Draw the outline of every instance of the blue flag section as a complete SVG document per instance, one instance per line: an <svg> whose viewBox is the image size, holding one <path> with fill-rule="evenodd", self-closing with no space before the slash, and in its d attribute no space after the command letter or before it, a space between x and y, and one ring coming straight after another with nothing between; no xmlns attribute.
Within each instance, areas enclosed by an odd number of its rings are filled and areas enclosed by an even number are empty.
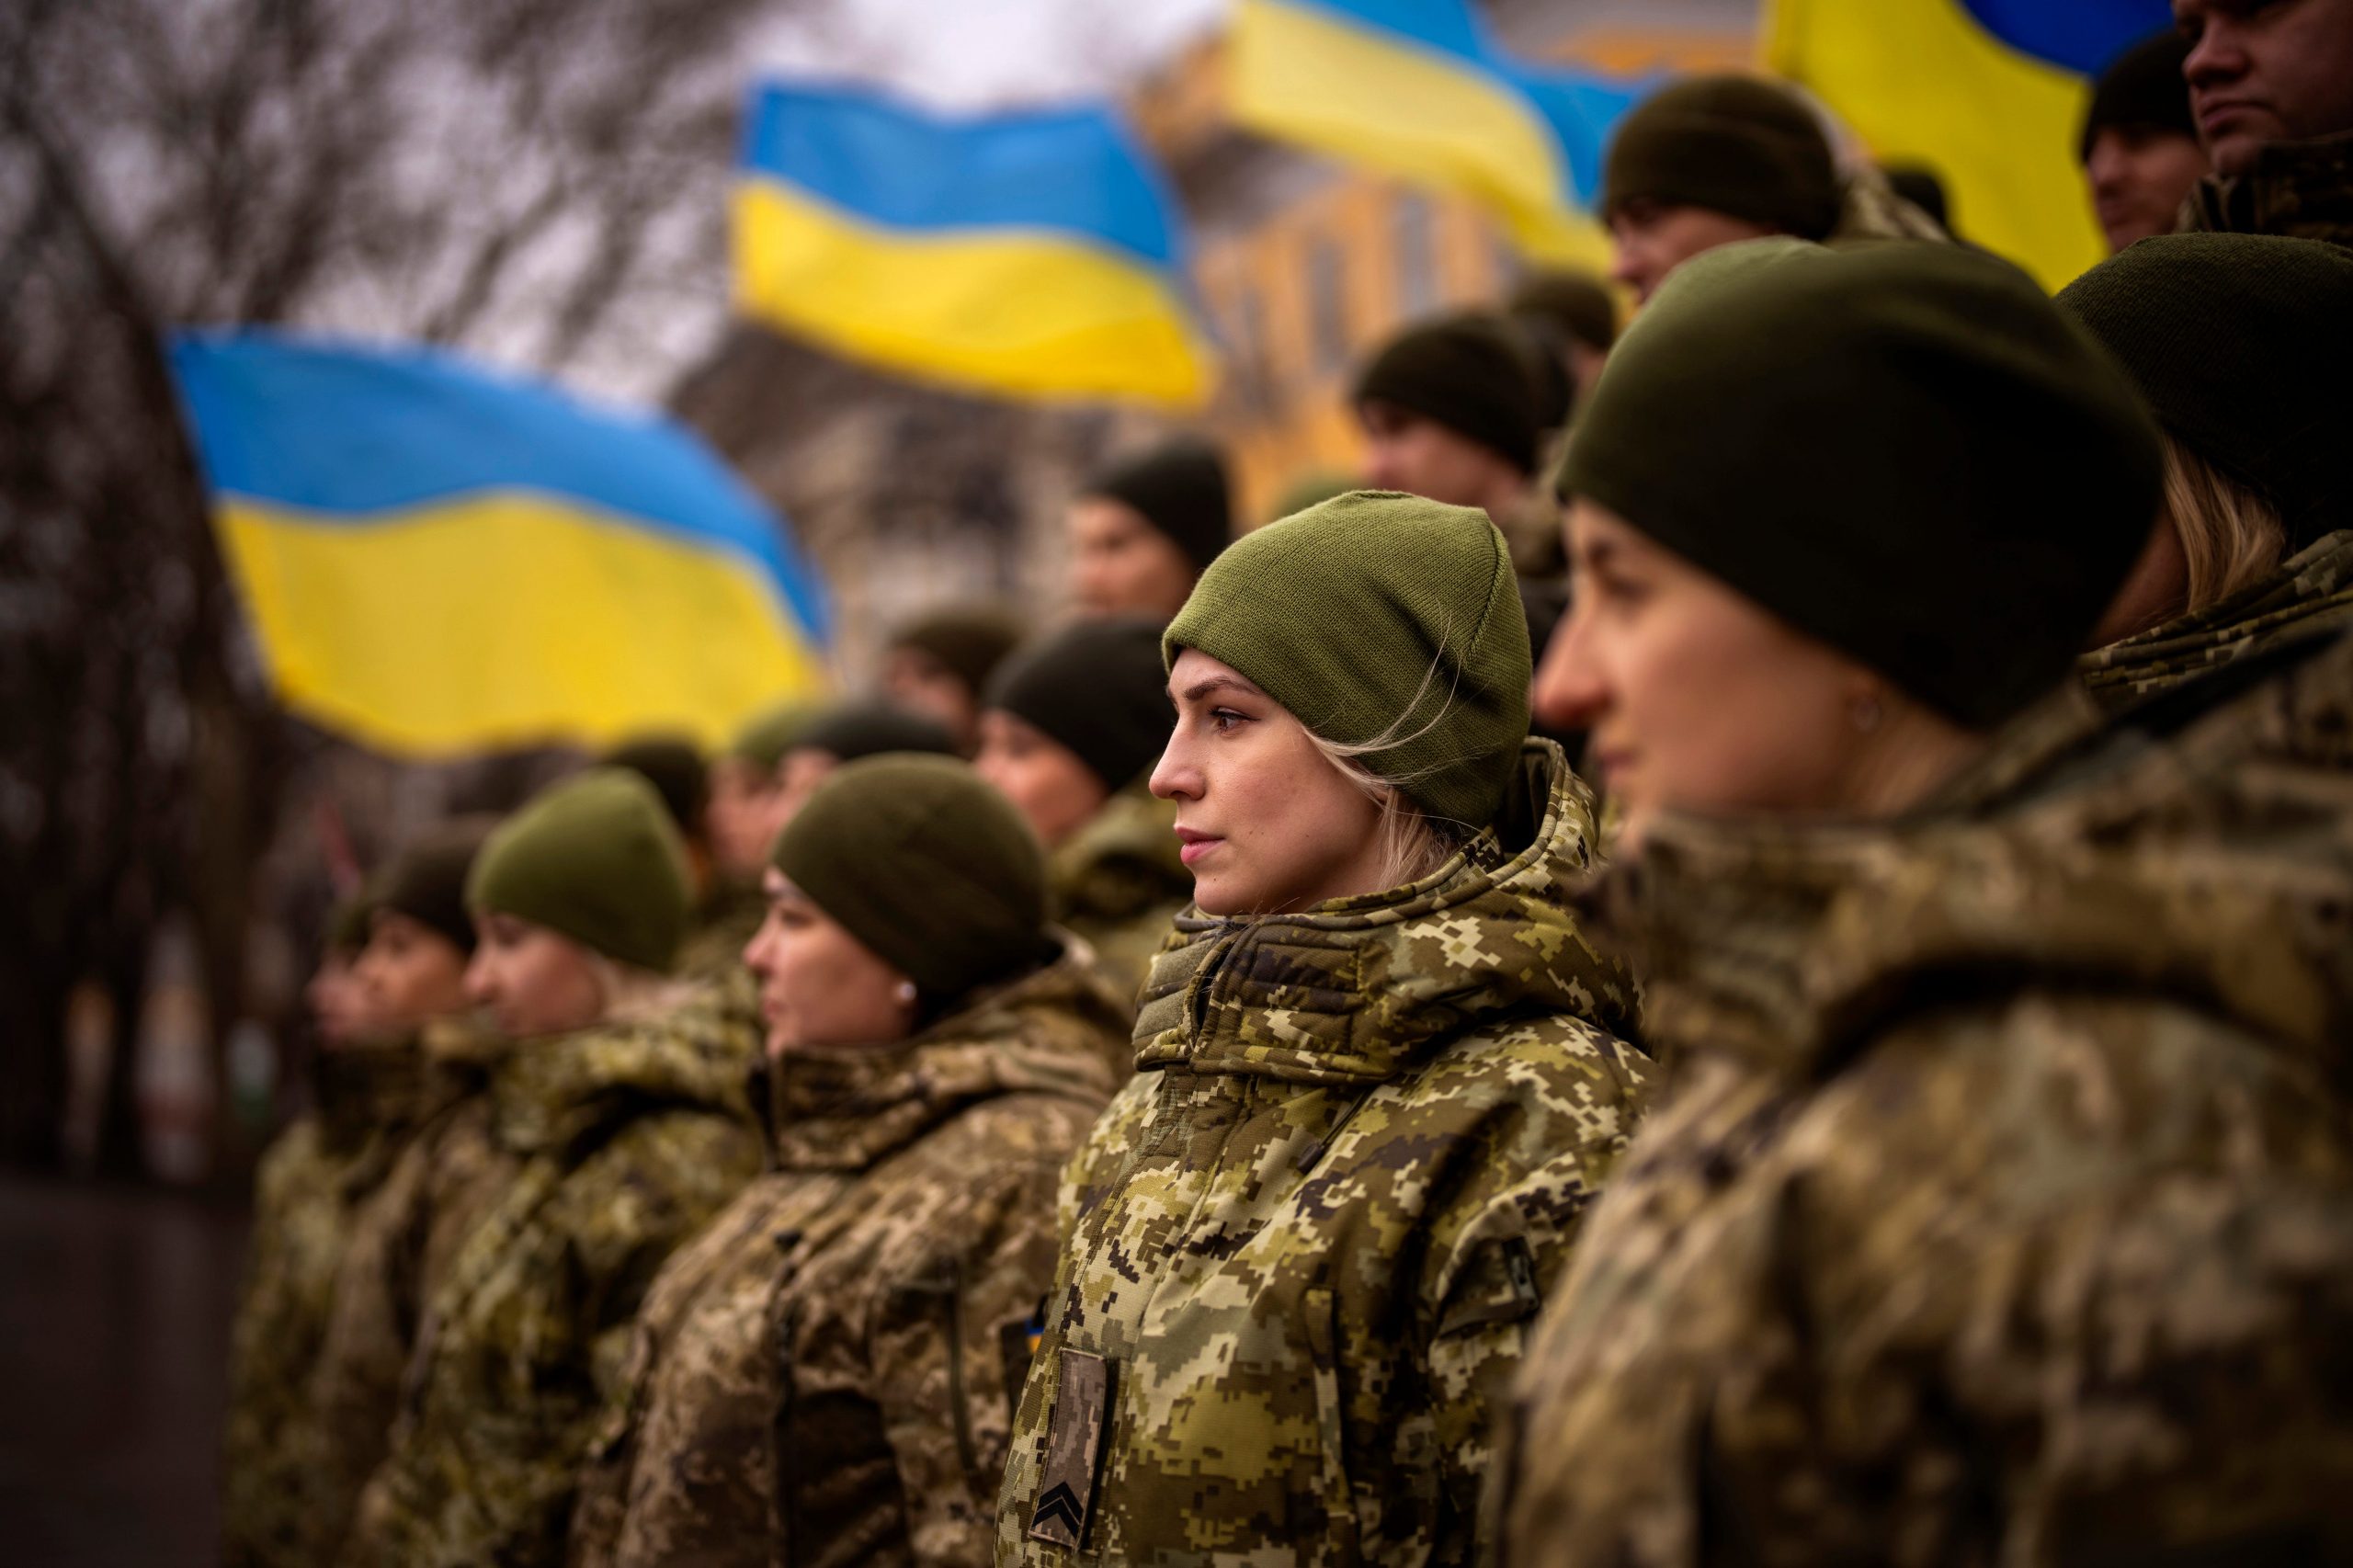
<svg viewBox="0 0 2353 1568"><path fill-rule="evenodd" d="M1115 398L1188 407L1208 395L1212 361L1190 290L1181 211L1164 180L1119 116L1100 105L965 118L935 115L859 90L774 83L756 94L733 211L736 294L745 313L884 369L995 392L1041 398Z"/></svg>
<svg viewBox="0 0 2353 1568"><path fill-rule="evenodd" d="M367 743L401 755L449 755L508 744L606 741L654 727L683 728L715 742L779 698L821 689L827 615L823 586L779 519L697 437L669 420L593 407L544 384L494 374L447 353L420 347L365 347L254 331L191 334L175 340L170 358L210 494L217 529L279 692L290 707Z"/></svg>

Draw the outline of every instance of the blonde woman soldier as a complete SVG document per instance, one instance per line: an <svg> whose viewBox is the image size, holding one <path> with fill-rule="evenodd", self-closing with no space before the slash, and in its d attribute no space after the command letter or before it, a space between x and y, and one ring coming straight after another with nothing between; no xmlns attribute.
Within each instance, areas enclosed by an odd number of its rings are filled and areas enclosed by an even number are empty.
<svg viewBox="0 0 2353 1568"><path fill-rule="evenodd" d="M1593 800L1549 742L1527 742L1529 647L1504 539L1482 513L1399 494L1357 492L1242 539L1211 567L1163 641L1177 722L1150 787L1173 802L1198 904L1153 968L1137 1028L1137 1071L1069 1170L1063 1193L1068 1236L1016 1426L997 1525L998 1563L1274 1562L1307 1564L1467 1562L1476 1555L1474 1508L1492 1412L1545 1290L1636 1120L1646 1065L1620 1039L1633 999L1624 973L1595 955L1562 906L1564 885L1592 863Z"/></svg>

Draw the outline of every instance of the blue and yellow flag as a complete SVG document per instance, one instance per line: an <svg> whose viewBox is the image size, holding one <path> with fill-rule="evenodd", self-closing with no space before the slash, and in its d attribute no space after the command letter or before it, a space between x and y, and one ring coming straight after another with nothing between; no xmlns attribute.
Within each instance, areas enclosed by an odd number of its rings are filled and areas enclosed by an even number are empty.
<svg viewBox="0 0 2353 1568"><path fill-rule="evenodd" d="M821 585L773 516L700 442L673 422L589 407L547 386L493 375L437 350L350 347L249 330L178 336L169 353L211 497L220 540L246 603L275 687L290 708L376 747L404 755L444 755L555 740L598 744L650 728L683 728L715 743L779 698L820 689L826 609Z"/></svg>
<svg viewBox="0 0 2353 1568"><path fill-rule="evenodd" d="M1502 218L1523 250L1544 260L1592 262L1600 255L1600 236L1588 210L1598 188L1608 141L1618 120L1650 85L1571 71L1531 67L1509 57L1492 40L1466 0L1241 0L1232 41L1231 94L1235 119L1255 131L1480 202Z"/></svg>
<svg viewBox="0 0 2353 1568"><path fill-rule="evenodd" d="M1211 359L1189 289L1182 217L1171 193L1126 127L1107 108L1088 107L944 119L859 91L771 84L755 96L733 212L736 292L743 312L847 355L896 371L1023 397L1117 397L1185 407L1207 396Z"/></svg>
<svg viewBox="0 0 2353 1568"><path fill-rule="evenodd" d="M2091 78L2128 45L2170 24L2168 0L1774 0L1764 34L1768 66L1813 92L1852 127L1879 160L1920 162L1935 169L1948 185L1955 224L1968 238L2022 265L2052 290L2068 282L2106 254L2075 153Z"/></svg>

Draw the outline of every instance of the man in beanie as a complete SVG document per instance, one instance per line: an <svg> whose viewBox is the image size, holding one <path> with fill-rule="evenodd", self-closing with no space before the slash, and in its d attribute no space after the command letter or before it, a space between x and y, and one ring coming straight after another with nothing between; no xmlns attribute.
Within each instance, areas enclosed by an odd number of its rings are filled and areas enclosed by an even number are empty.
<svg viewBox="0 0 2353 1568"><path fill-rule="evenodd" d="M1779 233L1816 241L1828 237L1841 222L1842 187L1830 143L1814 111L1790 90L1756 77L1727 74L1691 77L1673 83L1641 102L1620 121L1607 155L1599 209L1616 244L1611 278L1632 290L1638 304L1647 301L1674 268L1692 256L1726 244Z"/></svg>
<svg viewBox="0 0 2353 1568"><path fill-rule="evenodd" d="M1147 618L1127 618L1076 625L1014 655L992 680L982 722L983 743L974 767L1019 808L1048 852L1048 881L1055 920L1087 942L1104 976L1124 1001L1133 997L1175 915L1190 898L1192 880L1179 858L1173 807L1151 796L1147 775L1168 740L1175 715L1160 658L1160 625Z"/></svg>
<svg viewBox="0 0 2353 1568"><path fill-rule="evenodd" d="M1353 387L1352 401L1366 444L1366 486L1422 495L1449 505L1481 507L1499 521L1523 506L1545 441L1542 350L1504 315L1463 312L1412 324L1388 340L1369 358Z"/></svg>
<svg viewBox="0 0 2353 1568"><path fill-rule="evenodd" d="M2120 251L2138 240L2174 231L2188 191L2211 168L2205 149L2200 141L2182 70L2190 48L2179 32L2169 28L2132 45L2117 57L2097 81L2076 148L2099 224L2112 251Z"/></svg>
<svg viewBox="0 0 2353 1568"><path fill-rule="evenodd" d="M795 701L768 710L747 723L710 767L710 796L706 816L715 870L720 880L731 886L755 888L781 822L777 810L783 759L809 726L825 710L821 704Z"/></svg>
<svg viewBox="0 0 2353 1568"><path fill-rule="evenodd" d="M854 700L824 709L798 731L779 765L780 790L774 812L779 832L820 784L843 764L867 756L893 753L962 756L947 728L931 717L885 703Z"/></svg>
<svg viewBox="0 0 2353 1568"><path fill-rule="evenodd" d="M368 1484L343 1561L380 1568L421 1563L560 1564L576 1481L615 1387L629 1327L660 1262L721 1209L759 1168L760 1142L747 1086L758 1043L751 1020L717 988L666 983L690 908L682 847L660 797L636 773L596 767L552 785L494 831L470 869L466 895L481 933L469 988L499 1016L513 1042L488 1074L489 1134L509 1174L449 1260L424 1311L391 1451Z"/></svg>
<svg viewBox="0 0 2353 1568"><path fill-rule="evenodd" d="M938 608L901 627L885 648L880 687L891 702L906 710L934 719L947 730L959 755L969 756L977 744L978 700L991 673L1021 640L1022 629L1008 611L994 605L960 605Z"/></svg>
<svg viewBox="0 0 2353 1568"><path fill-rule="evenodd" d="M2193 188L2180 225L2186 230L2270 234L2353 244L2353 0L2291 0L2288 3L2248 4L2246 0L2174 0L2175 23L2191 48L2183 67L2198 127L2214 171Z"/></svg>
<svg viewBox="0 0 2353 1568"><path fill-rule="evenodd" d="M1576 896L1599 947L1643 955L1645 1040L1673 1067L1675 1094L1626 1153L1529 1340L1492 1499L1505 1564L2301 1562L2353 1557L2353 1149L2343 1039L2353 1004L2343 924L2353 901L2353 800L2337 760L2353 728L2353 645L2323 645L2291 667L2232 671L2109 722L2066 683L2070 657L2134 562L2160 491L2159 437L2117 364L2018 269L1945 244L1826 248L1782 239L1722 249L1677 271L1622 343L1572 447L1570 532L1584 587L1539 693L1585 719L1629 813L1612 869Z"/></svg>
<svg viewBox="0 0 2353 1568"><path fill-rule="evenodd" d="M1176 613L1196 579L1233 537L1231 489L1225 460L1215 447L1196 437L1178 437L1113 464L1087 480L1069 506L1066 526L1068 597L1078 613L1087 616L1148 616L1164 620Z"/></svg>
<svg viewBox="0 0 2353 1568"><path fill-rule="evenodd" d="M1515 288L1508 305L1509 312L1544 343L1560 359L1574 392L1572 408L1590 392L1619 335L1619 304L1603 280L1584 271L1555 269L1534 272Z"/></svg>

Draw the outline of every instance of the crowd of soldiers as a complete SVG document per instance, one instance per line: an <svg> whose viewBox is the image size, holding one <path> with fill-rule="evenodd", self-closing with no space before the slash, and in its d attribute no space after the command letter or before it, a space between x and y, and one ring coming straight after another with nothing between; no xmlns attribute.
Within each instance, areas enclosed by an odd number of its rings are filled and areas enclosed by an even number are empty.
<svg viewBox="0 0 2353 1568"><path fill-rule="evenodd" d="M449 821L392 856L338 920L311 994L323 1042L316 1103L266 1161L228 1442L233 1564L2211 1563L2353 1562L2353 0L2175 0L2182 29L2125 55L2096 92L2080 153L2114 256L2052 297L1866 167L1843 167L1805 101L1746 76L1679 82L1626 119L1605 175L1631 326L1596 279L1536 278L1503 308L1414 324L1370 358L1355 386L1371 489L1308 476L1274 522L1236 536L1219 453L1179 439L1101 473L1068 510L1070 618L1033 636L996 612L945 611L903 631L864 700L777 710L711 761L670 740L623 746L498 821Z"/></svg>

